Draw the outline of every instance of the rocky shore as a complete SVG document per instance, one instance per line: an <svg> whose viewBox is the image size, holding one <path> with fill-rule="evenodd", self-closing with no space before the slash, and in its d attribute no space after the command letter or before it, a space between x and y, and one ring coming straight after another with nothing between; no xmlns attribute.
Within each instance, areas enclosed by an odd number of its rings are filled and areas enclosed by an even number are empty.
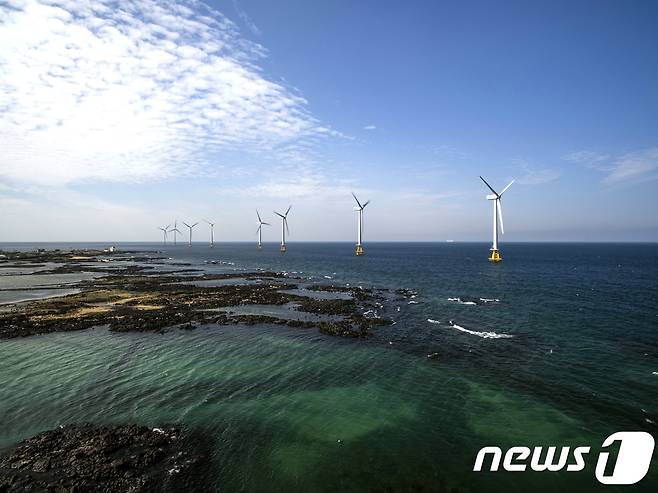
<svg viewBox="0 0 658 493"><path fill-rule="evenodd" d="M48 491L57 493L104 492L204 491L210 489L211 471L208 448L201 438L171 426L156 428L133 425L107 427L86 424L65 426L41 433L20 443L12 450L0 458L0 492Z"/></svg>
<svg viewBox="0 0 658 493"><path fill-rule="evenodd" d="M84 281L72 285L82 291L75 294L11 305L0 311L0 340L53 332L80 330L106 325L112 331L162 332L172 328L192 329L205 324L268 323L309 329L315 328L326 334L344 337L366 337L375 326L392 324L392 320L382 317L364 316L377 308L380 295L371 290L351 287L315 284L305 288L311 293L321 291L346 293L349 297L337 299L321 299L284 292L300 288L301 280L275 272L232 272L211 274L182 264L168 264L169 271L156 269L164 263L161 257L143 252L112 252L92 250L62 252L58 250L32 253L14 252L0 252L0 267L57 264L50 269L38 271L39 275L60 273L95 272L102 275L96 279ZM293 304L294 310L315 315L308 320L260 315L238 315L230 313L230 307L249 305L280 305Z"/></svg>

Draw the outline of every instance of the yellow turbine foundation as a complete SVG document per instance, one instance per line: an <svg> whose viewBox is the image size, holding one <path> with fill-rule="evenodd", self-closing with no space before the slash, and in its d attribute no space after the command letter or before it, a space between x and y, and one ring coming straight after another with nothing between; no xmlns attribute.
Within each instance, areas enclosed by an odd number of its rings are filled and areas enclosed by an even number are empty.
<svg viewBox="0 0 658 493"><path fill-rule="evenodd" d="M502 258L498 249L491 249L491 253L489 259L489 261L494 262L498 262L502 261Z"/></svg>
<svg viewBox="0 0 658 493"><path fill-rule="evenodd" d="M363 245L357 245L356 248L355 252L357 256L365 255L364 254L364 250L362 246Z"/></svg>
<svg viewBox="0 0 658 493"><path fill-rule="evenodd" d="M280 253L285 253L286 251L286 245L281 245L280 248Z"/></svg>

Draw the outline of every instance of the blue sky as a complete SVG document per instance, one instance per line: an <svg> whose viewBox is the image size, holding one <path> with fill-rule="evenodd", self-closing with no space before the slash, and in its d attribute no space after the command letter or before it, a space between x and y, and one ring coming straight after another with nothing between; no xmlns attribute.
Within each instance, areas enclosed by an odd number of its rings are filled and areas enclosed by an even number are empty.
<svg viewBox="0 0 658 493"><path fill-rule="evenodd" d="M350 191L373 201L366 211L365 240L489 240L491 210L479 174L499 188L516 179L503 201L507 241L615 240L658 241L658 55L658 3L650 1L490 2L332 2L226 0L211 2L133 1L11 0L0 3L0 146L0 203L5 215L2 241L74 240L159 240L158 225L207 218L216 222L217 240L255 240L256 208L273 220L271 211L292 204L290 240L355 240L355 218ZM265 241L278 240L278 227L264 233Z"/></svg>

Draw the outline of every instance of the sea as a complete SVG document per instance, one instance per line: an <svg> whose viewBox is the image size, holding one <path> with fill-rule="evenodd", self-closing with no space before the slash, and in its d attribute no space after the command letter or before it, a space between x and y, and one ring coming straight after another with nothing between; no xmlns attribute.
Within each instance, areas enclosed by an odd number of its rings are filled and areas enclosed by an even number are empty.
<svg viewBox="0 0 658 493"><path fill-rule="evenodd" d="M201 326L195 330L171 330L164 333L114 333L102 328L0 341L0 453L33 434L68 423L137 423L155 426L173 422L201 433L211 441L215 489L230 492L363 492L414 491L521 492L658 491L658 453L654 453L647 476L633 486L601 485L594 472L605 438L618 431L645 431L658 438L658 244L505 243L501 245L502 263L489 263L487 243L367 243L364 257L354 256L354 245L347 243L289 243L285 256L270 242L259 252L253 243L217 243L213 249L205 245L117 244L120 249L158 251L172 263L187 263L209 272L268 270L284 272L311 282L389 290L410 289L416 294L386 301L395 325L375 328L368 339L343 339L322 334L316 330L274 325ZM509 472L489 470L489 458L482 471L473 471L477 453L484 446L499 447L503 454L511 447L590 447L583 471L532 471ZM0 270L0 287L4 303L53 293L46 286L41 294L15 289L20 276ZM104 247L108 244L0 244L1 249Z"/></svg>

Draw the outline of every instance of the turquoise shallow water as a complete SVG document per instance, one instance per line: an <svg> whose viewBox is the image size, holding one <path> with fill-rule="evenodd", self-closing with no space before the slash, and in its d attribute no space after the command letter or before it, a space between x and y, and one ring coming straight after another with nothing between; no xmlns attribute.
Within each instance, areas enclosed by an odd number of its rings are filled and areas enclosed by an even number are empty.
<svg viewBox="0 0 658 493"><path fill-rule="evenodd" d="M389 302L396 325L380 329L368 340L341 340L314 331L277 326L206 326L194 331L173 331L166 334L113 334L102 328L0 342L0 417L0 449L58 424L86 421L101 423L137 422L154 425L174 421L203 432L212 440L218 488L228 491L440 491L445 487L460 487L467 491L601 491L594 475L595 454L584 471L576 473L474 473L471 467L481 446L591 446L594 454L605 437L618 430L644 430L656 435L658 371L658 245L563 245L511 244L504 247L501 265L488 264L486 244L372 244L363 258L354 258L350 244L291 244L283 257L269 244L262 253L245 244L166 248L167 256L210 270L270 268L324 281L395 289L403 286L417 290L416 303ZM654 492L658 486L656 459L649 473L633 490ZM499 299L474 306L447 299ZM512 336L505 338L482 337L487 333ZM212 259L225 264L205 264Z"/></svg>

